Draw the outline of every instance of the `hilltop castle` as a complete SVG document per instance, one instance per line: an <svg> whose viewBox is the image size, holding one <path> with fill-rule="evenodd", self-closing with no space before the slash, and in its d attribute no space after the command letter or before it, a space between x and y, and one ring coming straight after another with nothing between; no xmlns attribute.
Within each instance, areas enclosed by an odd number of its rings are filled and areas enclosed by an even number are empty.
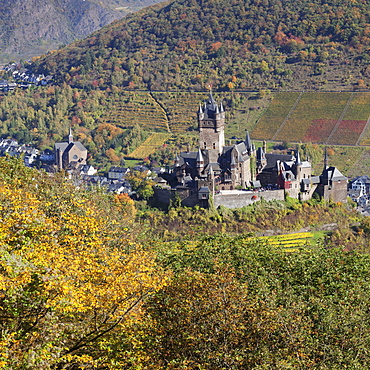
<svg viewBox="0 0 370 370"><path fill-rule="evenodd" d="M211 93L207 100L198 110L199 147L197 151L187 151L176 154L172 177L167 176L172 189L171 193L178 192L184 204L189 206L197 204L207 206L211 193L217 206L221 204L230 207L240 207L251 203L262 198L267 199L284 199L285 195L302 200L310 199L315 192L324 199L345 202L347 198L347 178L340 173L335 167L328 167L326 156L324 170L320 176L313 176L311 162L307 159L302 161L298 149L286 154L267 153L266 144L256 149L247 132L244 140L232 145L225 145L225 112L222 104L217 104ZM162 201L166 199L164 192L156 191Z"/></svg>

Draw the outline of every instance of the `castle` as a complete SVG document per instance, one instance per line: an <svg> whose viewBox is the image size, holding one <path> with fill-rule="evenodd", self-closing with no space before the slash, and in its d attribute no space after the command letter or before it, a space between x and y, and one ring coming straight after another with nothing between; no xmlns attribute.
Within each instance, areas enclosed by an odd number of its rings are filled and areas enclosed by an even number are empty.
<svg viewBox="0 0 370 370"><path fill-rule="evenodd" d="M282 199L285 195L302 200L309 200L315 192L322 198L339 202L346 202L347 196L347 178L341 174L337 168L328 166L326 157L323 171L320 176L313 176L310 160L301 160L298 149L286 154L267 153L266 144L256 150L248 132L244 140L232 145L225 145L225 112L222 104L217 104L211 93L208 98L198 110L199 147L197 151L182 152L176 156L172 176L166 176L172 188L172 197L175 190L180 195L184 205L192 205L199 204L207 207L211 193L217 204L235 207L249 204L261 198L270 199ZM164 201L164 193L157 192ZM226 200L234 198L231 203Z"/></svg>

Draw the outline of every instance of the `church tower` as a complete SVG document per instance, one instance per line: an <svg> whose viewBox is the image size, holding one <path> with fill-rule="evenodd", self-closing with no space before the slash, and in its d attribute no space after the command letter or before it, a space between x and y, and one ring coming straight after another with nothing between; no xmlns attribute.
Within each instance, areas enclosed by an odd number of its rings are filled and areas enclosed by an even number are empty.
<svg viewBox="0 0 370 370"><path fill-rule="evenodd" d="M220 106L216 103L211 92L208 99L204 104L204 107L200 106L198 112L199 143L202 150L208 150L209 163L216 163L225 145L224 129L225 125L225 113L221 102Z"/></svg>

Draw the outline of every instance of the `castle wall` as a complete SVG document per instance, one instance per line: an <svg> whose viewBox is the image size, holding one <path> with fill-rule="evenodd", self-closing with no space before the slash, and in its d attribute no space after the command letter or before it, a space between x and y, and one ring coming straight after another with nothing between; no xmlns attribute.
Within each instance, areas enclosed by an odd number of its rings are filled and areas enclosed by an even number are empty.
<svg viewBox="0 0 370 370"><path fill-rule="evenodd" d="M341 181L339 182L333 181L331 186L327 185L319 184L316 191L324 200L329 201L346 203L348 195L347 190L347 181Z"/></svg>
<svg viewBox="0 0 370 370"><path fill-rule="evenodd" d="M299 193L298 199L302 201L306 201L312 199L313 193L316 192L317 186L317 184L314 184L310 189L308 192L303 192Z"/></svg>
<svg viewBox="0 0 370 370"><path fill-rule="evenodd" d="M193 207L198 204L199 200L198 199L198 192L194 189L187 188L169 189L165 189L157 187L154 187L154 192L156 197L159 202L166 204L170 204L171 200L175 200L176 193L180 197L182 205L188 207Z"/></svg>
<svg viewBox="0 0 370 370"><path fill-rule="evenodd" d="M214 196L214 205L216 208L221 205L228 208L238 208L249 205L253 203L262 199L267 201L276 200L284 200L284 189L278 189L280 190L275 190L259 192L249 191L236 191L222 192Z"/></svg>

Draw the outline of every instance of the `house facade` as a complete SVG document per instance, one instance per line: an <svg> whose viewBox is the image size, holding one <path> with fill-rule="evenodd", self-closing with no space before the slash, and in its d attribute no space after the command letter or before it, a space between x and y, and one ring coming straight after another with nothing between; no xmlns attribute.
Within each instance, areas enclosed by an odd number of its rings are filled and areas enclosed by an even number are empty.
<svg viewBox="0 0 370 370"><path fill-rule="evenodd" d="M370 178L367 176L361 176L352 180L349 185L349 195L351 199L361 206L367 206L370 202Z"/></svg>

